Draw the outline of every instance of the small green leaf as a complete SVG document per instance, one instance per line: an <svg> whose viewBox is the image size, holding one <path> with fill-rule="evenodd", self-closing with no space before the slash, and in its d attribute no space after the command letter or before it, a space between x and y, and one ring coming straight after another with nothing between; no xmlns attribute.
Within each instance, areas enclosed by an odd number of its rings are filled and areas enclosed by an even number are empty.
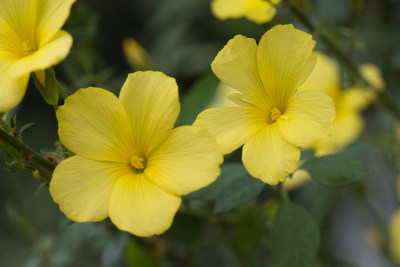
<svg viewBox="0 0 400 267"><path fill-rule="evenodd" d="M27 129L35 124L36 123L30 122L32 123L28 123L22 126L19 132L19 136L22 140L22 133Z"/></svg>
<svg viewBox="0 0 400 267"><path fill-rule="evenodd" d="M48 104L53 105L57 104L59 99L59 93L62 89L55 77L55 73L53 68L49 68L45 70L45 83L44 85L40 82L35 73L32 74L36 88L38 89L44 99Z"/></svg>
<svg viewBox="0 0 400 267"><path fill-rule="evenodd" d="M16 119L17 121L16 116L10 116L10 126L12 130L15 130L16 126Z"/></svg>
<svg viewBox="0 0 400 267"><path fill-rule="evenodd" d="M314 158L310 160L303 164L300 168L307 170L313 180L318 183L325 186L330 187L344 187L349 185L359 180L365 176L369 173L369 169L365 164L358 160L350 156L342 154L335 154L318 158Z"/></svg>
<svg viewBox="0 0 400 267"><path fill-rule="evenodd" d="M309 267L314 265L319 247L320 235L318 227L310 214L302 207L287 200L284 200L281 204L275 217L269 242L269 248L273 258L279 267Z"/></svg>
<svg viewBox="0 0 400 267"><path fill-rule="evenodd" d="M14 161L10 162L6 162L5 165L4 169L13 173L17 172L18 171L22 168L20 161Z"/></svg>
<svg viewBox="0 0 400 267"><path fill-rule="evenodd" d="M189 198L199 200L206 202L215 201L214 212L216 213L227 212L256 198L261 192L265 185L263 182L250 176L244 167L241 163L228 163L221 166L221 174L215 182L202 190L195 192L187 196Z"/></svg>
<svg viewBox="0 0 400 267"><path fill-rule="evenodd" d="M195 120L198 114L205 109L215 96L216 89L219 85L219 81L212 72L198 79L195 83L189 91L189 92L184 95L181 101L181 109L180 116L178 120L180 125L191 125Z"/></svg>

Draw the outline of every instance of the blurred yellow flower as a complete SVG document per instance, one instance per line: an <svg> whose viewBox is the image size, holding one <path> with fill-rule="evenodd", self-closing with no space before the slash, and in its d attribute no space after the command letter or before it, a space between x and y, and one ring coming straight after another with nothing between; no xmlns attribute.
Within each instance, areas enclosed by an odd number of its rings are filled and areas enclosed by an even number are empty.
<svg viewBox="0 0 400 267"><path fill-rule="evenodd" d="M150 56L147 52L137 41L132 38L125 38L123 41L123 48L125 55L126 58L131 67L135 70L142 70L140 71L149 70L150 68L151 62Z"/></svg>
<svg viewBox="0 0 400 267"><path fill-rule="evenodd" d="M276 6L281 0L213 0L211 3L211 8L212 12L217 18L222 19L245 17L250 20L256 23L260 24L265 23L273 19L275 15L276 11Z"/></svg>
<svg viewBox="0 0 400 267"><path fill-rule="evenodd" d="M69 15L71 6L76 0L3 0L1 3L0 14L0 112L6 111L17 105L22 99L25 93L30 73L48 68L58 63L67 56L72 45L72 37L67 32L60 30ZM39 79L43 79L43 75L39 73Z"/></svg>
<svg viewBox="0 0 400 267"><path fill-rule="evenodd" d="M319 90L329 95L335 103L336 111L336 115L330 135L310 145L315 151L316 156L321 156L338 152L356 140L360 135L364 128L364 123L361 115L361 111L366 108L375 96L375 90L384 90L384 83L381 77L381 73L377 67L371 64L364 64L359 67L361 75L376 89L357 87L352 87L345 90L341 90L341 81L340 68L336 61L320 52L316 52L318 59L315 68L308 78L299 89L299 91L312 90ZM311 178L307 171L301 169L295 171L290 179L285 180L283 187L289 190L295 189L310 180Z"/></svg>
<svg viewBox="0 0 400 267"><path fill-rule="evenodd" d="M345 90L341 89L340 69L338 65L334 60L319 52L316 52L318 58L316 66L310 76L299 89L299 91L315 90L319 90L329 95L335 103L336 111L336 115L330 136L320 140L310 146L315 149L317 156L320 156L337 152L344 148L357 139L364 129L364 123L360 112L367 107L367 106L374 97L375 93L372 89L359 87L352 87ZM384 84L379 69L371 64L365 64L360 66L360 71L364 78L374 86L378 90L383 90Z"/></svg>
<svg viewBox="0 0 400 267"><path fill-rule="evenodd" d="M239 92L231 95L230 99L236 103L239 107L220 107L208 109L200 114L194 124L203 127L215 136L224 154L230 153L244 144L242 158L244 164L249 173L269 184L276 184L284 179L298 167L300 152L298 146L310 144L323 137L329 132L334 116L334 105L331 99L324 93L317 91L296 92L315 66L316 57L313 53L315 42L309 34L296 29L291 25L278 25L264 34L258 46L254 40L240 35L235 36L218 54L212 64L213 71L221 81Z"/></svg>
<svg viewBox="0 0 400 267"><path fill-rule="evenodd" d="M400 263L400 210L399 208L393 215L390 221L389 226L390 247L390 249L392 256L395 260L396 262Z"/></svg>
<svg viewBox="0 0 400 267"><path fill-rule="evenodd" d="M55 170L50 185L50 192L54 200L67 217L76 222L99 222L109 216L111 220L118 228L139 236L149 236L162 233L169 228L181 202L180 196L199 189L213 182L220 173L219 166L223 160L221 152L214 138L201 128L193 126L173 127L179 113L178 88L174 79L159 72L135 72L129 75L121 91L119 99L109 92L99 88L89 88L79 90L65 101L65 105L57 110L60 139L64 145L76 154L60 163Z"/></svg>

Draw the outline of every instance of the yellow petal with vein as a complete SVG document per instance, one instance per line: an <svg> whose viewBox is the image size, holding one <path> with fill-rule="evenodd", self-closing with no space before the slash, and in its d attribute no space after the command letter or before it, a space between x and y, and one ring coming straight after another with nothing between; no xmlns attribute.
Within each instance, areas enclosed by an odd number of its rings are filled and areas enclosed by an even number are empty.
<svg viewBox="0 0 400 267"><path fill-rule="evenodd" d="M64 31L60 30L56 34L49 42L30 55L21 58L11 65L10 70L11 75L15 77L19 77L25 74L35 71L45 69L57 64L67 56L69 52L72 45L72 38L70 34Z"/></svg>
<svg viewBox="0 0 400 267"><path fill-rule="evenodd" d="M9 110L19 104L23 97L25 93L27 86L29 78L29 74L16 79L10 76L7 66L9 65L2 56L0 51L0 112L4 112Z"/></svg>
<svg viewBox="0 0 400 267"><path fill-rule="evenodd" d="M180 206L181 198L178 196L170 194L156 186L145 174L128 174L128 173L121 177L115 185L110 199L109 212L111 221L120 229L131 233L138 236L151 236L156 234L160 234L167 230L171 225L175 214Z"/></svg>
<svg viewBox="0 0 400 267"><path fill-rule="evenodd" d="M257 63L257 45L254 39L249 38L239 35L237 35L227 43L227 44L218 54L211 65L213 71L222 82L240 92L253 97L252 99L257 106L264 107L267 105L264 100L265 96L263 85L260 78Z"/></svg>
<svg viewBox="0 0 400 267"><path fill-rule="evenodd" d="M170 132L174 125L180 110L180 106L178 96L178 88L175 79L171 78L160 72L147 71L145 72L136 72L129 75L122 89L119 97L126 110L132 125L135 143L135 147L143 153L149 153L159 144L163 141Z"/></svg>
<svg viewBox="0 0 400 267"><path fill-rule="evenodd" d="M23 46L23 43L33 47L37 42L36 30L37 10L37 1L29 0L1 0L0 17L0 50L6 49L15 53L19 53ZM9 49L5 48L4 43L7 43Z"/></svg>
<svg viewBox="0 0 400 267"><path fill-rule="evenodd" d="M279 109L284 109L287 101L296 91L299 86L304 82L314 68L316 61L316 55L312 52L315 46L315 41L313 41L311 35L296 29L291 25L278 25L266 32L261 39L257 51L257 57L260 76L265 88L266 88L268 97Z"/></svg>
<svg viewBox="0 0 400 267"><path fill-rule="evenodd" d="M299 146L306 146L328 135L329 131L331 128L335 115L335 107L333 101L325 94L319 91L302 91L304 92L299 92L289 99L286 110L283 115L278 120L280 126L283 134L288 141Z"/></svg>
<svg viewBox="0 0 400 267"><path fill-rule="evenodd" d="M49 190L54 201L58 204L61 211L70 219L77 222L95 222L100 221L108 217L108 211L110 196L114 185L119 176L126 172L126 167L121 164L109 163L95 161L83 158L79 156L73 156L61 162L54 171Z"/></svg>
<svg viewBox="0 0 400 267"><path fill-rule="evenodd" d="M181 195L187 194L206 186L213 182L217 178L220 173L219 165L223 162L222 153L214 138L202 128L194 126L183 126L173 130L171 134L157 149L149 158L145 174L156 184L167 191L174 194Z"/></svg>
<svg viewBox="0 0 400 267"><path fill-rule="evenodd" d="M65 104L57 109L56 113L59 125L59 136L62 143L69 149L80 156L95 160L102 161L124 162L129 163L134 151L131 125L127 115L122 105L116 96L109 92L103 89L90 87L92 88L81 89L66 99Z"/></svg>
<svg viewBox="0 0 400 267"><path fill-rule="evenodd" d="M224 154L229 153L243 145L244 143L256 133L258 128L262 125L265 120L262 113L255 110L246 110L240 107L220 107L208 109L200 113L194 123L194 125L202 127L215 137Z"/></svg>
<svg viewBox="0 0 400 267"><path fill-rule="evenodd" d="M266 183L271 185L275 185L282 181L298 167L300 156L300 151L297 147L285 140L277 123L273 123L260 129L244 146L243 149L242 159L245 167L250 174L255 177L260 179Z"/></svg>
<svg viewBox="0 0 400 267"><path fill-rule="evenodd" d="M71 5L77 0L38 0L38 12L37 27L39 43L40 47L47 43L62 27L67 19L70 13Z"/></svg>

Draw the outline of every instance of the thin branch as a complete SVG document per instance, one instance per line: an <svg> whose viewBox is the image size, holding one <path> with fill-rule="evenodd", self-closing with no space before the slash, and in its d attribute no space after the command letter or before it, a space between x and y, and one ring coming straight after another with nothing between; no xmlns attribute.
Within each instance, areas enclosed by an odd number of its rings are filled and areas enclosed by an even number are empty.
<svg viewBox="0 0 400 267"><path fill-rule="evenodd" d="M49 183L51 179L51 176L56 166L56 164L46 159L40 155L35 152L21 141L16 139L1 128L0 129L0 140L1 140L18 151L20 153L24 153L26 160L26 164L30 165L35 168L38 169L44 182Z"/></svg>

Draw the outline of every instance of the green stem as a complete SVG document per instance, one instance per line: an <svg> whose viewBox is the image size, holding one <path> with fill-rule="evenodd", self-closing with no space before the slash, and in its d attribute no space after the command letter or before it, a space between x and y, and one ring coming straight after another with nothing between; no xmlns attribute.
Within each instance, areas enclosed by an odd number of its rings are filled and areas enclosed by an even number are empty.
<svg viewBox="0 0 400 267"><path fill-rule="evenodd" d="M49 183L51 179L51 175L56 167L56 164L44 158L40 155L36 153L30 148L26 145L20 141L16 139L0 128L0 140L4 141L8 145L12 147L22 154L23 152L27 159L27 163L38 169L41 174L42 179L43 178L44 182Z"/></svg>
<svg viewBox="0 0 400 267"><path fill-rule="evenodd" d="M379 101L388 108L388 109L400 122L400 109L393 100L387 93L380 91L368 82L361 74L358 69L349 58L346 54L341 48L339 44L330 35L325 32L320 32L319 35L320 38L328 47L341 61L344 64L346 72L357 79L359 81L371 88L375 89L377 93ZM316 33L316 29L311 22L308 17L303 12L300 8L293 4L292 4L290 0L284 0L287 4L292 13L311 31ZM322 24L327 25L326 22ZM318 19L321 20L321 18Z"/></svg>

